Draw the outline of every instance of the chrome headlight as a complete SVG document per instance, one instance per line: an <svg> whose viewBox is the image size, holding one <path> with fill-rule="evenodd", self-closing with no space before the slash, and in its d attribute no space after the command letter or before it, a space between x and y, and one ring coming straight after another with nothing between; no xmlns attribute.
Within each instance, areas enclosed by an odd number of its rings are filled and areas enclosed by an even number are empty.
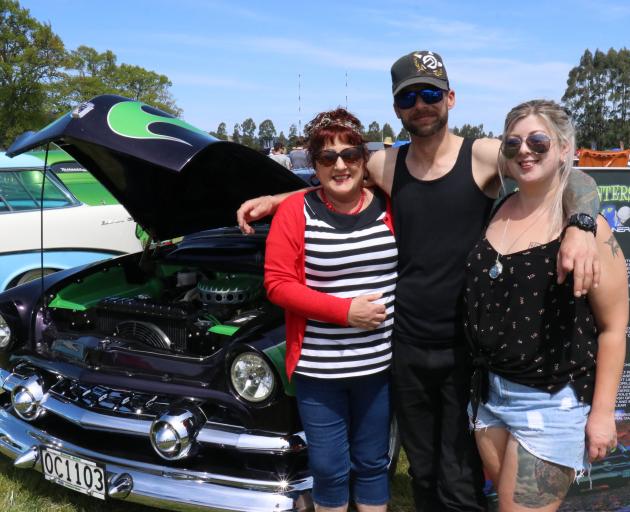
<svg viewBox="0 0 630 512"><path fill-rule="evenodd" d="M4 318L0 313L0 349L5 349L9 345L11 338L11 329Z"/></svg>
<svg viewBox="0 0 630 512"><path fill-rule="evenodd" d="M32 421L39 417L43 410L40 405L44 395L42 380L38 375L32 375L13 388L11 392L11 399L14 410L19 417L27 421Z"/></svg>
<svg viewBox="0 0 630 512"><path fill-rule="evenodd" d="M167 460L179 460L188 456L192 449L197 436L200 430L206 422L206 418L202 411L193 405L189 407L185 406L174 408L168 411L153 422L150 431L150 440L153 447L158 454L163 458Z"/></svg>
<svg viewBox="0 0 630 512"><path fill-rule="evenodd" d="M232 384L239 396L248 401L253 402L260 402L266 400L272 393L275 387L275 377L271 368L265 359L257 353L253 352L245 352L236 356L231 364L230 375Z"/></svg>

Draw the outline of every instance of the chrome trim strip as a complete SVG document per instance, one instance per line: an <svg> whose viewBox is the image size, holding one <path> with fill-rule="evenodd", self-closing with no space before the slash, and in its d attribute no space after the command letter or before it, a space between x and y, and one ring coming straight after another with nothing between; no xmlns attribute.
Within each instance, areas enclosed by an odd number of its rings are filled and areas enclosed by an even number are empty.
<svg viewBox="0 0 630 512"><path fill-rule="evenodd" d="M254 435L241 428L215 424L207 422L197 437L197 441L203 444L236 449L251 452L277 454L289 453L305 450L307 446L305 434L301 432L290 436L264 435ZM48 412L57 415L74 424L88 430L104 431L149 438L152 421L102 414L84 409L74 404L65 402L50 394L46 394L40 406Z"/></svg>
<svg viewBox="0 0 630 512"><path fill-rule="evenodd" d="M184 469L145 463L104 455L66 442L50 435L0 409L0 453L14 460L33 447L50 447L68 454L106 464L109 482L114 482L119 475L127 474L132 478L133 488L128 496L120 500L156 507L182 511L229 512L241 511L256 512L302 512L313 509L310 494L313 478L271 481L238 478L225 475L190 471ZM33 468L42 473L41 460Z"/></svg>
<svg viewBox="0 0 630 512"><path fill-rule="evenodd" d="M5 391L4 386L5 382L7 379L11 374L11 372L9 372L1 368L0 369L0 394L1 394Z"/></svg>

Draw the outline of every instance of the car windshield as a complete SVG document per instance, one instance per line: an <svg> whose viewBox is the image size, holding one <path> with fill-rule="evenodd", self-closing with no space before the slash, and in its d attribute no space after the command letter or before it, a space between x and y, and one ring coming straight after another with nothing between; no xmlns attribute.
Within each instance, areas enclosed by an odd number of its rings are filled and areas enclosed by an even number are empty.
<svg viewBox="0 0 630 512"><path fill-rule="evenodd" d="M23 211L39 209L40 205L43 174L41 170L26 170L0 171L0 212ZM75 205L76 201L61 187L54 177L47 175L44 186L43 203L43 208L58 208Z"/></svg>

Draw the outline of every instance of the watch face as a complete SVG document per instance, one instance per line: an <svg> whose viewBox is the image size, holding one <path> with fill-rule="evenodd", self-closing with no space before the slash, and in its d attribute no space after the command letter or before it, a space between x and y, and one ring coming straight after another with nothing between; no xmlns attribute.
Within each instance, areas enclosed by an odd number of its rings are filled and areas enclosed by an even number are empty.
<svg viewBox="0 0 630 512"><path fill-rule="evenodd" d="M580 214L578 215L577 224L581 227L583 227L587 229L591 229L595 226L595 222L594 220L590 215L586 214Z"/></svg>

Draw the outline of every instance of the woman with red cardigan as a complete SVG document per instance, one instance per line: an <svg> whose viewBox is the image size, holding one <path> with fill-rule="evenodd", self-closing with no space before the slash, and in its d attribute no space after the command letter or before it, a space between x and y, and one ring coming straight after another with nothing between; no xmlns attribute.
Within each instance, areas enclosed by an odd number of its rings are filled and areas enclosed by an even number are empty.
<svg viewBox="0 0 630 512"><path fill-rule="evenodd" d="M321 188L294 194L283 202L274 217L267 240L265 264L265 285L269 299L285 309L287 346L286 367L288 376L295 383L298 406L309 446L309 464L313 477L313 499L318 511L346 511L351 494L360 512L385 512L389 500L388 465L389 424L390 420L389 377L397 256L388 199L384 194L364 187L367 155L358 119L344 109L320 113L307 125L308 147Z"/></svg>

